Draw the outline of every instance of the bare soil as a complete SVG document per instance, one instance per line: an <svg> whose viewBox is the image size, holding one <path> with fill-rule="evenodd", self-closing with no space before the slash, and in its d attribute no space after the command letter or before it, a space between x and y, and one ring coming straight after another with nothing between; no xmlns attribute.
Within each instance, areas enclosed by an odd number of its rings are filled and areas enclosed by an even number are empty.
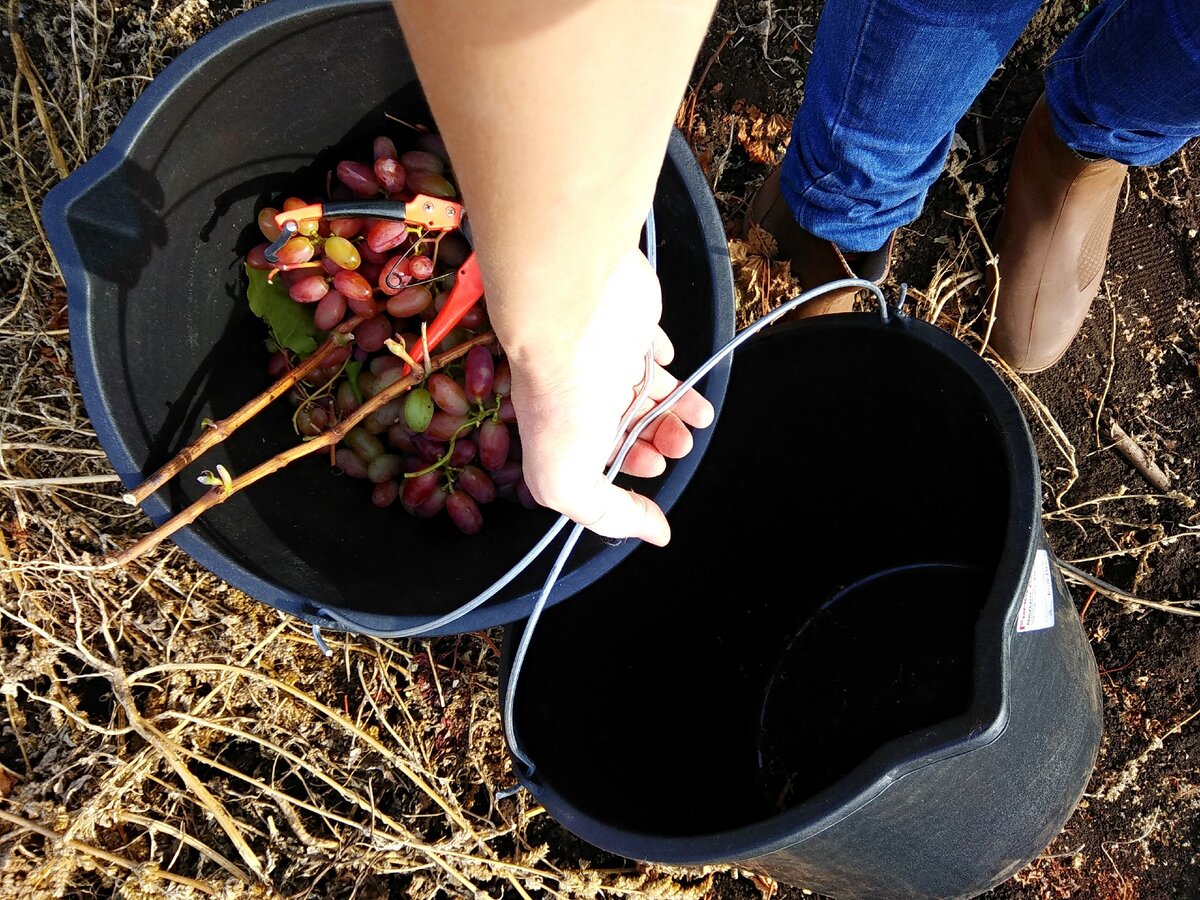
<svg viewBox="0 0 1200 900"><path fill-rule="evenodd" d="M498 633L399 643L336 636L332 666L304 628L221 583L168 544L121 571L96 570L97 559L146 532L146 518L126 506L88 421L73 375L63 286L36 222L44 191L99 150L144 86L183 48L246 5L214 0L13 0L0 49L3 146L0 150L0 834L0 897L458 898L482 891L493 897L687 897L738 900L808 896L803 885L780 885L732 869L671 870L614 857L578 841L524 795L496 797L513 780L495 708ZM1050 372L1020 379L988 355L1025 407L1042 461L1044 520L1055 552L1139 599L1131 601L1076 585L1073 593L1104 679L1105 742L1084 802L1043 856L987 896L999 898L1159 898L1200 896L1200 731L1199 510L1200 280L1195 259L1200 230L1200 162L1190 145L1160 166L1132 171L1118 217L1104 289L1067 357ZM746 202L781 153L802 91L820 5L809 0L721 0L678 119L707 173L727 225L739 283L739 319L747 323L790 295L787 268L739 238ZM1041 68L1086 7L1052 0L1042 10L958 129L962 139L918 220L900 233L893 282L910 285L913 310L981 349L989 297L982 276L1016 138L1040 87ZM1116 421L1171 478L1168 493L1151 486L1112 447L1108 419Z"/></svg>

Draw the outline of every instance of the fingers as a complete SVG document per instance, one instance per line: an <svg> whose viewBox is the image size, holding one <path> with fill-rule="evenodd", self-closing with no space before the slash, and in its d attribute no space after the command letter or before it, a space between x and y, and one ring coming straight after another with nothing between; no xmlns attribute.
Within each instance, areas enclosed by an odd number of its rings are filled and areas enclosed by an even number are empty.
<svg viewBox="0 0 1200 900"><path fill-rule="evenodd" d="M631 537L640 539L657 546L664 546L670 541L670 526L661 509L649 499L639 494L619 488L600 477L594 485L591 497L579 504L578 511L588 511L580 516L564 510L569 517L582 524L590 530L605 537Z"/></svg>
<svg viewBox="0 0 1200 900"><path fill-rule="evenodd" d="M710 426L715 416L712 405L695 390L689 390L667 411L659 415L642 429L622 464L621 472L637 477L655 477L665 470L666 458L677 459L687 455L695 445L690 428ZM631 429L636 429L638 420L644 417L655 405L674 391L680 382L657 364L652 373L653 382L643 398Z"/></svg>
<svg viewBox="0 0 1200 900"><path fill-rule="evenodd" d="M634 443L622 464L621 471L626 474L636 477L647 478L656 477L664 472L666 467L666 456L652 444L646 441L639 440Z"/></svg>
<svg viewBox="0 0 1200 900"><path fill-rule="evenodd" d="M711 403L694 389L690 389L675 402L667 413L648 425L642 436L649 441L663 418L673 415L685 425L695 428L706 428L714 421L715 411ZM649 412L651 408L668 396L679 386L680 382L660 365L653 366L651 388L645 393L635 421Z"/></svg>
<svg viewBox="0 0 1200 900"><path fill-rule="evenodd" d="M661 366L667 366L673 361L675 353L673 345L666 333L661 326L657 326L654 334L652 346L652 354L655 362Z"/></svg>

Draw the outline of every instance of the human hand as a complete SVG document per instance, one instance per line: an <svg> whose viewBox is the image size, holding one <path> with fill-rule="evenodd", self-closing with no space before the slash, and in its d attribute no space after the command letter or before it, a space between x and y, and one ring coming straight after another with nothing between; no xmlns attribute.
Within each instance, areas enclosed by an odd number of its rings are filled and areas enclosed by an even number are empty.
<svg viewBox="0 0 1200 900"><path fill-rule="evenodd" d="M601 535L616 538L635 537L660 546L670 541L670 527L662 510L649 498L609 483L602 472L617 450L617 430L645 375L647 349L653 348L650 384L633 424L680 384L663 367L671 362L675 351L658 323L661 312L661 289L656 275L643 255L635 249L626 255L601 287L592 315L571 334L553 333L516 358L510 357L513 402L520 428L525 481L535 499ZM693 448L691 429L708 427L716 416L711 404L694 390L688 390L672 408L648 426L627 455L621 471L641 478L662 474L668 458L681 458Z"/></svg>

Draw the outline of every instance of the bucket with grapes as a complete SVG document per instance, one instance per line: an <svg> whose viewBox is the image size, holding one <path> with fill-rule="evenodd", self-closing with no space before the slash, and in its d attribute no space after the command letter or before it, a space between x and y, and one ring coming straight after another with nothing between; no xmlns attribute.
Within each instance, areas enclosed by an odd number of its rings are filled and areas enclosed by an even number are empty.
<svg viewBox="0 0 1200 900"><path fill-rule="evenodd" d="M554 555L554 545L514 573L558 518L533 504L522 484L520 433L508 396L507 362L487 323L486 297L471 297L470 246L459 227L443 227L447 207L469 216L388 3L377 0L322 0L303 4L268 3L236 17L189 48L146 88L106 147L48 195L42 217L67 283L72 349L84 401L109 460L154 526L119 559L167 537L230 585L314 625L367 632L421 627L509 579L486 603L430 634L475 630L520 619L531 609ZM679 372L693 370L733 335L733 288L722 224L710 190L681 135L675 134L663 163L654 204L665 327L675 339ZM568 560L551 601L555 603L603 577L633 550L586 534ZM694 452L638 486L668 510L692 477L710 435L700 431ZM729 371L723 362L697 386L719 409Z"/></svg>

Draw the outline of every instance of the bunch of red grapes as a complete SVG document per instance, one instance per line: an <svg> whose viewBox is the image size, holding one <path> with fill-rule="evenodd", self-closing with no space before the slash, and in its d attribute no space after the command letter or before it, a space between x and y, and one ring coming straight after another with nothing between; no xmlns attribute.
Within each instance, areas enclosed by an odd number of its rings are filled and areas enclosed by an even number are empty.
<svg viewBox="0 0 1200 900"><path fill-rule="evenodd" d="M302 437L320 434L404 375L405 361L386 347L391 339L410 349L421 345L421 323L432 319L446 301L454 275L471 250L455 232L435 234L393 219L332 218L299 222L299 232L281 247L274 264L263 253L281 233L274 220L279 208L261 209L257 223L266 241L247 253L246 264L282 280L293 302L312 307L315 327L333 332L350 317L363 316L350 343L333 351L316 370L289 392L295 428ZM523 479L508 363L499 347L474 346L461 361L431 374L406 394L385 404L346 434L335 453L335 467L347 476L372 482L371 500L378 508L398 504L418 518L433 518L443 511L464 534L478 534L484 522L480 507L500 498L513 499L532 509L536 505ZM329 188L329 199L382 198L407 202L416 194L455 198L444 145L436 134L422 134L415 149L401 153L387 136L374 139L372 165L350 160L339 162ZM482 299L430 353L447 351L489 327ZM267 363L269 377L278 378L298 362L294 353L276 348ZM281 209L297 209L316 201L288 196Z"/></svg>

